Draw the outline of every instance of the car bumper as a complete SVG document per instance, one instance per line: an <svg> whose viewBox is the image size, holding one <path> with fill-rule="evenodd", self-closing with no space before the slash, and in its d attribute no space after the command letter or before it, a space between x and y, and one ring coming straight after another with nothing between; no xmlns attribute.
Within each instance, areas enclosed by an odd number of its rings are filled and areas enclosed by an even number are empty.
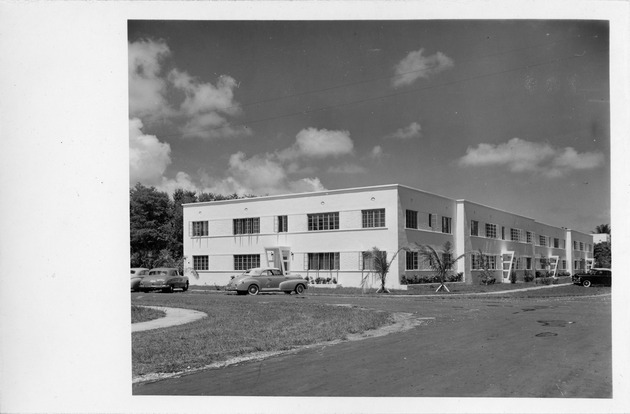
<svg viewBox="0 0 630 414"><path fill-rule="evenodd" d="M170 287L170 285L166 284L152 284L150 285L140 285L139 288L141 290L151 290L166 289Z"/></svg>

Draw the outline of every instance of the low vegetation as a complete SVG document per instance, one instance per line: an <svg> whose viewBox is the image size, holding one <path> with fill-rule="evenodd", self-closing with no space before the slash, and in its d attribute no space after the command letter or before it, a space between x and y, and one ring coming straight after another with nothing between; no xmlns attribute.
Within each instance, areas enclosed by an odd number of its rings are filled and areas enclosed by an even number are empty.
<svg viewBox="0 0 630 414"><path fill-rule="evenodd" d="M159 330L132 333L132 360L134 377L151 373L168 373L203 367L213 363L259 351L277 351L320 342L343 339L349 334L374 329L392 323L391 315L381 312L312 303L303 297L278 295L265 295L238 298L231 295L215 294L208 300L209 294L177 294L169 295L156 293L138 296L133 300L134 304L167 306L193 309L207 313L209 317L187 324Z"/></svg>
<svg viewBox="0 0 630 414"><path fill-rule="evenodd" d="M165 312L161 310L134 305L131 305L131 323L139 323L161 318L166 316Z"/></svg>

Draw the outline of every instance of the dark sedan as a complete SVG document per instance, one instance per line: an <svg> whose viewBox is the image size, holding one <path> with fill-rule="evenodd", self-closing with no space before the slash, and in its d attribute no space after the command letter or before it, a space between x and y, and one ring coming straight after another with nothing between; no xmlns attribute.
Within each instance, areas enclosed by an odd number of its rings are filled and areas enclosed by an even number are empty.
<svg viewBox="0 0 630 414"><path fill-rule="evenodd" d="M585 273L580 273L573 275L572 280L574 284L581 285L585 287L589 287L593 285L600 285L611 286L612 278L612 274L610 269L602 268L594 268Z"/></svg>
<svg viewBox="0 0 630 414"><path fill-rule="evenodd" d="M139 285L139 290L145 292L153 290L159 290L172 293L177 288L187 291L189 287L189 280L187 276L182 276L176 268L155 268L149 271L149 274L142 279Z"/></svg>

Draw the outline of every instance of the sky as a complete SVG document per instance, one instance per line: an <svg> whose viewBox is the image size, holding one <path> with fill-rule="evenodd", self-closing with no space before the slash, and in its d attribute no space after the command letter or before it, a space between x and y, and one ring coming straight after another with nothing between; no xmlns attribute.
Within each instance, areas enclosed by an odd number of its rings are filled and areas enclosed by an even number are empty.
<svg viewBox="0 0 630 414"><path fill-rule="evenodd" d="M610 188L609 29L607 21L570 20L248 21L128 21L129 72L129 124L130 188L138 182L171 193L176 188L225 194L270 195L391 184L401 184L456 199L465 199L536 219L537 221L590 233L600 224L610 223Z"/></svg>

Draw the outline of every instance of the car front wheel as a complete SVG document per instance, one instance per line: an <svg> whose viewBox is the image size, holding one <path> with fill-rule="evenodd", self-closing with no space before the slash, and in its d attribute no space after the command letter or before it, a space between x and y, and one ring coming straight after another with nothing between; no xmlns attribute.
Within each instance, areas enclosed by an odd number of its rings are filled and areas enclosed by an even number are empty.
<svg viewBox="0 0 630 414"><path fill-rule="evenodd" d="M259 289L258 286L254 285L250 285L248 289L248 293L251 295L257 295L259 293Z"/></svg>
<svg viewBox="0 0 630 414"><path fill-rule="evenodd" d="M189 286L189 282L188 281L185 283L185 287L184 285L183 290L184 292L188 290Z"/></svg>
<svg viewBox="0 0 630 414"><path fill-rule="evenodd" d="M304 291L305 290L304 285L300 284L298 284L295 289L296 294L302 294Z"/></svg>
<svg viewBox="0 0 630 414"><path fill-rule="evenodd" d="M583 286L586 287L590 287L591 285L591 281L589 280L584 280L582 283Z"/></svg>

